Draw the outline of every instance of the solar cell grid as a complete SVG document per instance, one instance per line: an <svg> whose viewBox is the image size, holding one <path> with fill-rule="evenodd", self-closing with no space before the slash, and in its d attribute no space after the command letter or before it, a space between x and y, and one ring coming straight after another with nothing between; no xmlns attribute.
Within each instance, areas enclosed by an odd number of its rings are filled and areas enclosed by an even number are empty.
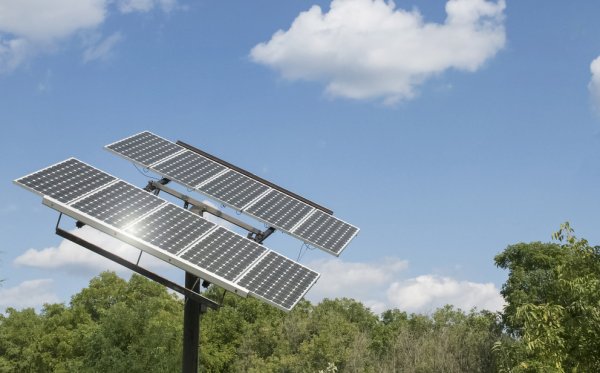
<svg viewBox="0 0 600 373"><path fill-rule="evenodd" d="M267 251L267 249L248 239L242 237L221 227L219 227L180 255L181 258L210 271L228 280L232 281L251 265L260 255Z"/></svg>
<svg viewBox="0 0 600 373"><path fill-rule="evenodd" d="M115 180L115 178L84 163L76 159L72 158L16 180L15 182L36 191L37 193L48 196L64 203L70 202Z"/></svg>
<svg viewBox="0 0 600 373"><path fill-rule="evenodd" d="M143 132L107 146L107 148L142 164L147 167L174 154L184 149L169 141L159 137L149 132Z"/></svg>
<svg viewBox="0 0 600 373"><path fill-rule="evenodd" d="M158 164L153 167L157 172L172 180L177 180L185 185L193 188L214 176L226 168L218 164L192 152L187 150Z"/></svg>
<svg viewBox="0 0 600 373"><path fill-rule="evenodd" d="M288 231L298 223L314 209L308 205L282 193L276 190L271 190L263 197L244 210L246 212L266 222L275 227Z"/></svg>
<svg viewBox="0 0 600 373"><path fill-rule="evenodd" d="M95 218L103 221L118 228L122 228L128 224L161 205L166 202L162 199L122 181L117 182L95 192L75 202L72 206L77 209Z"/></svg>
<svg viewBox="0 0 600 373"><path fill-rule="evenodd" d="M315 282L319 275L315 272L291 260L271 251L267 254L239 280L237 282L242 286L249 290L254 295L271 302L289 311L296 304Z"/></svg>
<svg viewBox="0 0 600 373"><path fill-rule="evenodd" d="M234 171L229 170L225 173L206 183L198 187L199 190L221 201L234 207L240 211L249 203L258 197L269 189L268 187Z"/></svg>
<svg viewBox="0 0 600 373"><path fill-rule="evenodd" d="M125 229L125 231L130 233L172 254L176 254L206 233L216 225L190 212L172 204L168 204L163 207L153 212Z"/></svg>
<svg viewBox="0 0 600 373"><path fill-rule="evenodd" d="M317 210L293 231L293 233L308 242L330 251L338 255L359 230L355 227L336 218Z"/></svg>

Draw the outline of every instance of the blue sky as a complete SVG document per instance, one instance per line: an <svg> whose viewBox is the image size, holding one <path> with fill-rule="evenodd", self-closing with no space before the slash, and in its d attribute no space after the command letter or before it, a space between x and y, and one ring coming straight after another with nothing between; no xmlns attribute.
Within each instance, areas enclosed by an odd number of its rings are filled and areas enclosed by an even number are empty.
<svg viewBox="0 0 600 373"><path fill-rule="evenodd" d="M305 253L301 261L324 274L308 297L316 302L323 297L355 297L378 311L391 307L426 312L442 304L497 309L503 305L498 292L507 275L493 266L493 256L515 242L548 241L561 222L569 220L578 235L598 244L600 164L600 60L592 64L600 54L600 3L547 1L543 7L531 2L470 0L373 2L369 0L222 2L214 3L177 0L62 0L53 2L0 0L0 108L2 171L5 181L0 200L2 244L0 248L0 308L34 306L50 301L66 301L103 268L119 269L65 243L52 233L57 213L41 205L41 198L11 184L11 180L73 156L143 187L148 178L129 164L103 150L103 145L146 129L172 140L183 140L331 208L337 216L362 228L360 233L338 260L316 250ZM280 233L266 241L267 246L296 259L301 243ZM182 279L182 274L147 258L149 266L171 278ZM115 250L135 256L131 250L87 232Z"/></svg>

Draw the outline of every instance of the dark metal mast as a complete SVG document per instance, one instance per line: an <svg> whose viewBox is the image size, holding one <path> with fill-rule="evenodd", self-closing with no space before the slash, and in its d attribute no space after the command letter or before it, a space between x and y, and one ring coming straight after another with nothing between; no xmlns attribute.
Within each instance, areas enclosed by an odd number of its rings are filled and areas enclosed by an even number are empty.
<svg viewBox="0 0 600 373"><path fill-rule="evenodd" d="M183 346L182 373L198 373L198 367L199 341L200 331L200 319L203 309L202 305L198 303L192 298L185 297L183 329ZM185 287L194 292L199 293L200 285L200 278L186 271L185 278Z"/></svg>

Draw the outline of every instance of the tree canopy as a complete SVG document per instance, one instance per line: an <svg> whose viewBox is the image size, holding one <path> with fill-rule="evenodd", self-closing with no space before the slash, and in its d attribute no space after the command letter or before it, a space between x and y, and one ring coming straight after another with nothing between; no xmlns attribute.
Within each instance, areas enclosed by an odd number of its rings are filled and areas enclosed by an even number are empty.
<svg viewBox="0 0 600 373"><path fill-rule="evenodd" d="M204 295L224 302L219 310L206 312L201 319L200 364L203 372L403 372L412 373L445 372L600 372L600 249L576 237L568 224L564 224L550 243L535 242L510 245L494 258L496 265L508 271L508 278L501 291L507 303L502 313L474 310L464 311L447 305L429 314L410 314L393 308L377 315L354 299L326 299L317 304L302 300L291 312L286 313L253 299L229 295L224 298L221 289L210 287ZM9 307L0 318L0 372L178 372L181 368L183 301L159 285L137 274L126 280L111 272L104 272L90 281L89 285L73 296L69 304L46 304L39 313L31 309L17 310Z"/></svg>
<svg viewBox="0 0 600 373"><path fill-rule="evenodd" d="M542 243L518 244L510 246L495 258L496 265L509 271L508 279L502 289L507 305L502 316L504 325L513 339L505 338L496 344L495 351L503 357L500 371L523 372L600 372L600 277L600 247L590 245L585 239L577 239L567 222L553 236L558 243Z"/></svg>
<svg viewBox="0 0 600 373"><path fill-rule="evenodd" d="M204 372L316 372L320 371L357 372L489 372L494 363L490 348L500 333L495 315L488 312L464 312L448 306L437 310L430 316L407 313L394 309L377 316L359 302L349 299L327 299L316 305L302 300L291 312L286 313L253 299L228 295L219 311L209 311L201 317L200 364ZM38 315L33 309L16 310L9 308L4 316L0 316L0 372L178 372L181 365L181 351L183 302L161 286L135 274L127 281L110 272L104 272L90 281L89 286L73 296L69 304L47 304ZM221 299L221 289L208 289L207 296Z"/></svg>

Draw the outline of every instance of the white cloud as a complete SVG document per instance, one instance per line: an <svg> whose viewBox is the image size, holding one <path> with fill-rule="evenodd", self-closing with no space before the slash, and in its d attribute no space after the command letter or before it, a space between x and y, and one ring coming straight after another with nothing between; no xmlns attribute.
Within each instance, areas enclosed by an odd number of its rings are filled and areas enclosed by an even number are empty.
<svg viewBox="0 0 600 373"><path fill-rule="evenodd" d="M505 1L492 2L484 0L449 0L446 4L447 17L444 23L426 23L418 10L409 11L396 8L393 2L386 3L382 0L332 0L329 12L324 13L317 5L299 14L287 31L278 30L268 42L258 44L251 51L250 55L253 61L269 66L279 71L285 79L295 80L324 81L328 94L356 99L381 98L388 103L413 97L417 86L430 77L450 69L454 69L473 72L480 68L487 60L495 55L505 44L505 33L503 24Z"/></svg>
<svg viewBox="0 0 600 373"><path fill-rule="evenodd" d="M363 299L373 294L373 289L384 287L393 279L395 275L408 267L408 263L406 261L393 258L389 258L382 262L378 263L345 262L338 259L328 259L313 261L307 266L321 273L321 277L309 294L314 297L323 298L328 297L330 298L339 296L348 297L355 297Z"/></svg>
<svg viewBox="0 0 600 373"><path fill-rule="evenodd" d="M592 96L594 106L600 111L600 56L594 59L590 65L590 69L592 76L590 81L588 87Z"/></svg>
<svg viewBox="0 0 600 373"><path fill-rule="evenodd" d="M491 283L477 283L466 281L458 281L451 278L432 275L423 275L408 280L392 283L387 291L388 298L392 305L406 311L429 311L446 304L451 304L464 310L468 310L474 307L495 311L501 310L504 305L504 301L495 285Z"/></svg>
<svg viewBox="0 0 600 373"><path fill-rule="evenodd" d="M111 35L103 39L99 40L91 45L85 50L83 54L83 58L84 62L87 62L95 60L105 60L111 56L111 52L115 45L123 39L121 32L116 32Z"/></svg>
<svg viewBox="0 0 600 373"><path fill-rule="evenodd" d="M59 302L58 296L54 293L53 286L53 280L49 279L38 279L25 281L15 287L7 288L0 288L0 313L8 307L19 309L30 307L39 307L46 303L55 303Z"/></svg>
<svg viewBox="0 0 600 373"><path fill-rule="evenodd" d="M58 247L51 247L39 250L35 249L30 249L15 259L14 265L46 269L60 269L70 273L89 275L105 270L121 272L127 271L124 267L68 240L63 240ZM111 236L107 235L88 226L85 226L72 232L80 237L132 262L136 262L141 251ZM144 254L140 262L141 266L148 268L169 268L168 264L148 254Z"/></svg>
<svg viewBox="0 0 600 373"><path fill-rule="evenodd" d="M327 259L310 262L307 266L321 273L321 277L307 295L310 300L317 302L324 298L334 298L341 297L357 299L362 302L374 312L380 313L388 308L385 297L385 291L389 283L393 281L396 275L408 267L408 262L394 258L388 258L381 262L373 263L347 262L337 259Z"/></svg>
<svg viewBox="0 0 600 373"><path fill-rule="evenodd" d="M118 8L122 13L141 12L147 12L151 10L155 7L160 7L163 11L168 12L174 9L176 5L176 0L119 0L117 3Z"/></svg>
<svg viewBox="0 0 600 373"><path fill-rule="evenodd" d="M17 35L28 40L46 42L67 36L78 30L96 27L105 20L106 12L106 0L55 0L51 1L43 0L0 0L0 32Z"/></svg>
<svg viewBox="0 0 600 373"><path fill-rule="evenodd" d="M317 283L306 296L312 301L317 302L325 298L333 298L344 297L357 299L370 308L373 312L380 313L386 309L395 308L411 312L428 312L444 305L449 304L468 310L473 307L495 311L502 309L503 301L497 288L491 283L477 283L452 279L429 274L407 279L403 279L402 273L408 268L408 261L393 258L387 258L380 262L371 263L347 262L337 259L317 260L306 265L321 273L321 277Z"/></svg>
<svg viewBox="0 0 600 373"><path fill-rule="evenodd" d="M10 72L37 54L54 51L58 43L82 31L88 32L100 28L111 12L111 5L116 0L0 0L0 72ZM140 12L146 12L158 7L166 12L176 7L176 0L121 0L116 4L121 13ZM114 45L116 34L112 34L105 42L104 48Z"/></svg>

